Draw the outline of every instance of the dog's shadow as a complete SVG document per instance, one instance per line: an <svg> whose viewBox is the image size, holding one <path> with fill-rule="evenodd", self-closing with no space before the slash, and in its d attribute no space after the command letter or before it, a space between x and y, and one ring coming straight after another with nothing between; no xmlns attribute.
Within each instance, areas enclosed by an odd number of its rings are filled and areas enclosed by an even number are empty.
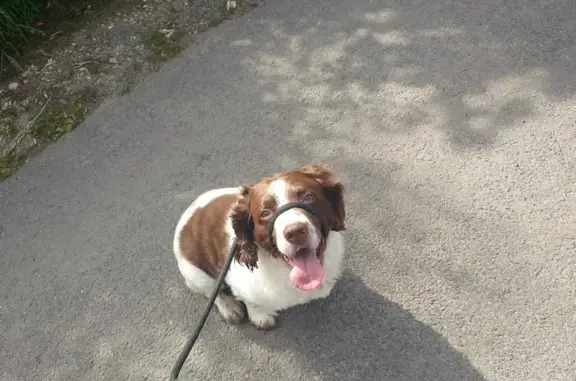
<svg viewBox="0 0 576 381"><path fill-rule="evenodd" d="M283 351L287 349L298 355L303 366L322 376L322 380L371 380L394 381L483 381L484 379L462 354L452 348L445 338L426 325L418 321L408 312L364 285L358 277L346 272L328 299L292 309L281 314L280 327L270 333L262 334L248 328L243 329L246 336L259 345Z"/></svg>

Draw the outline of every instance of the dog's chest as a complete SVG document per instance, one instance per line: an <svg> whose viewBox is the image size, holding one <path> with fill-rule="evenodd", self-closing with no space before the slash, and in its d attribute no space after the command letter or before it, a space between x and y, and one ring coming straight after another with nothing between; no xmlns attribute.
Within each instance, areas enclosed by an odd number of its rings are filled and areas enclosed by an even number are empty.
<svg viewBox="0 0 576 381"><path fill-rule="evenodd" d="M290 281L288 268L284 268L283 264L273 264L267 263L251 272L243 266L235 266L227 277L227 281L235 295L242 300L276 311L284 309L300 304L306 303L314 299L325 296L329 291L325 285L316 290L307 292L299 289Z"/></svg>

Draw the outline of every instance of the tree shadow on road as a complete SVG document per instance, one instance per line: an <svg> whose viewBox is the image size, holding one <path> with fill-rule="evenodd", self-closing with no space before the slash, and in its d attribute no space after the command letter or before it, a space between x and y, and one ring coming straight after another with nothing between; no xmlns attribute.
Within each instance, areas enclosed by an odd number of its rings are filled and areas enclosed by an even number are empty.
<svg viewBox="0 0 576 381"><path fill-rule="evenodd" d="M283 116L296 126L312 123L321 115L323 127L334 131L350 129L351 117L358 126L380 135L406 134L430 127L444 135L452 147L459 149L491 148L502 129L521 126L533 114L544 97L556 102L568 99L575 93L576 65L570 58L574 53L570 40L571 28L570 17L572 3L566 0L543 6L536 1L488 1L481 4L466 0L456 2L434 1L369 1L322 0L289 2L278 11L277 18L263 17L251 26L258 33L251 33L249 39L240 37L231 43L246 70L258 79L258 92L254 93L267 107L280 108Z"/></svg>
<svg viewBox="0 0 576 381"><path fill-rule="evenodd" d="M301 365L315 371L324 380L364 380L368 379L392 381L468 381L484 379L465 357L451 346L446 339L432 328L419 321L399 305L387 299L365 285L360 278L347 271L328 299L287 311L281 318L281 327L269 334L259 334L251 328L245 328L245 335L258 344L280 351L288 350L298 355Z"/></svg>

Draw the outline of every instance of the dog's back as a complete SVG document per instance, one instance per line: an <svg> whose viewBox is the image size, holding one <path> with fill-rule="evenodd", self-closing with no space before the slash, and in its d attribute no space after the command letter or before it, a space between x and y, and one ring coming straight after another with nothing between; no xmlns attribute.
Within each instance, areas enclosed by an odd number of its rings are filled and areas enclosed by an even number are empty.
<svg viewBox="0 0 576 381"><path fill-rule="evenodd" d="M225 262L228 247L227 243L229 233L226 228L231 208L238 199L238 190L234 188L225 188L206 192L197 198L182 216L175 231L174 246L177 256L188 261L215 279Z"/></svg>

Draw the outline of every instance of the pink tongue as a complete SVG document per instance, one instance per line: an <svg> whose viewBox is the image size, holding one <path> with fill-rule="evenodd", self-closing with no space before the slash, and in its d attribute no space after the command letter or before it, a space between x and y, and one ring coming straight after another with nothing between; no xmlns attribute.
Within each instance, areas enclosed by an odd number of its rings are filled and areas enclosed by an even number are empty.
<svg viewBox="0 0 576 381"><path fill-rule="evenodd" d="M319 287L323 279L324 271L322 266L317 259L315 250L310 250L304 255L300 255L294 259L294 266L290 273L290 278L296 286L305 291L309 291Z"/></svg>

